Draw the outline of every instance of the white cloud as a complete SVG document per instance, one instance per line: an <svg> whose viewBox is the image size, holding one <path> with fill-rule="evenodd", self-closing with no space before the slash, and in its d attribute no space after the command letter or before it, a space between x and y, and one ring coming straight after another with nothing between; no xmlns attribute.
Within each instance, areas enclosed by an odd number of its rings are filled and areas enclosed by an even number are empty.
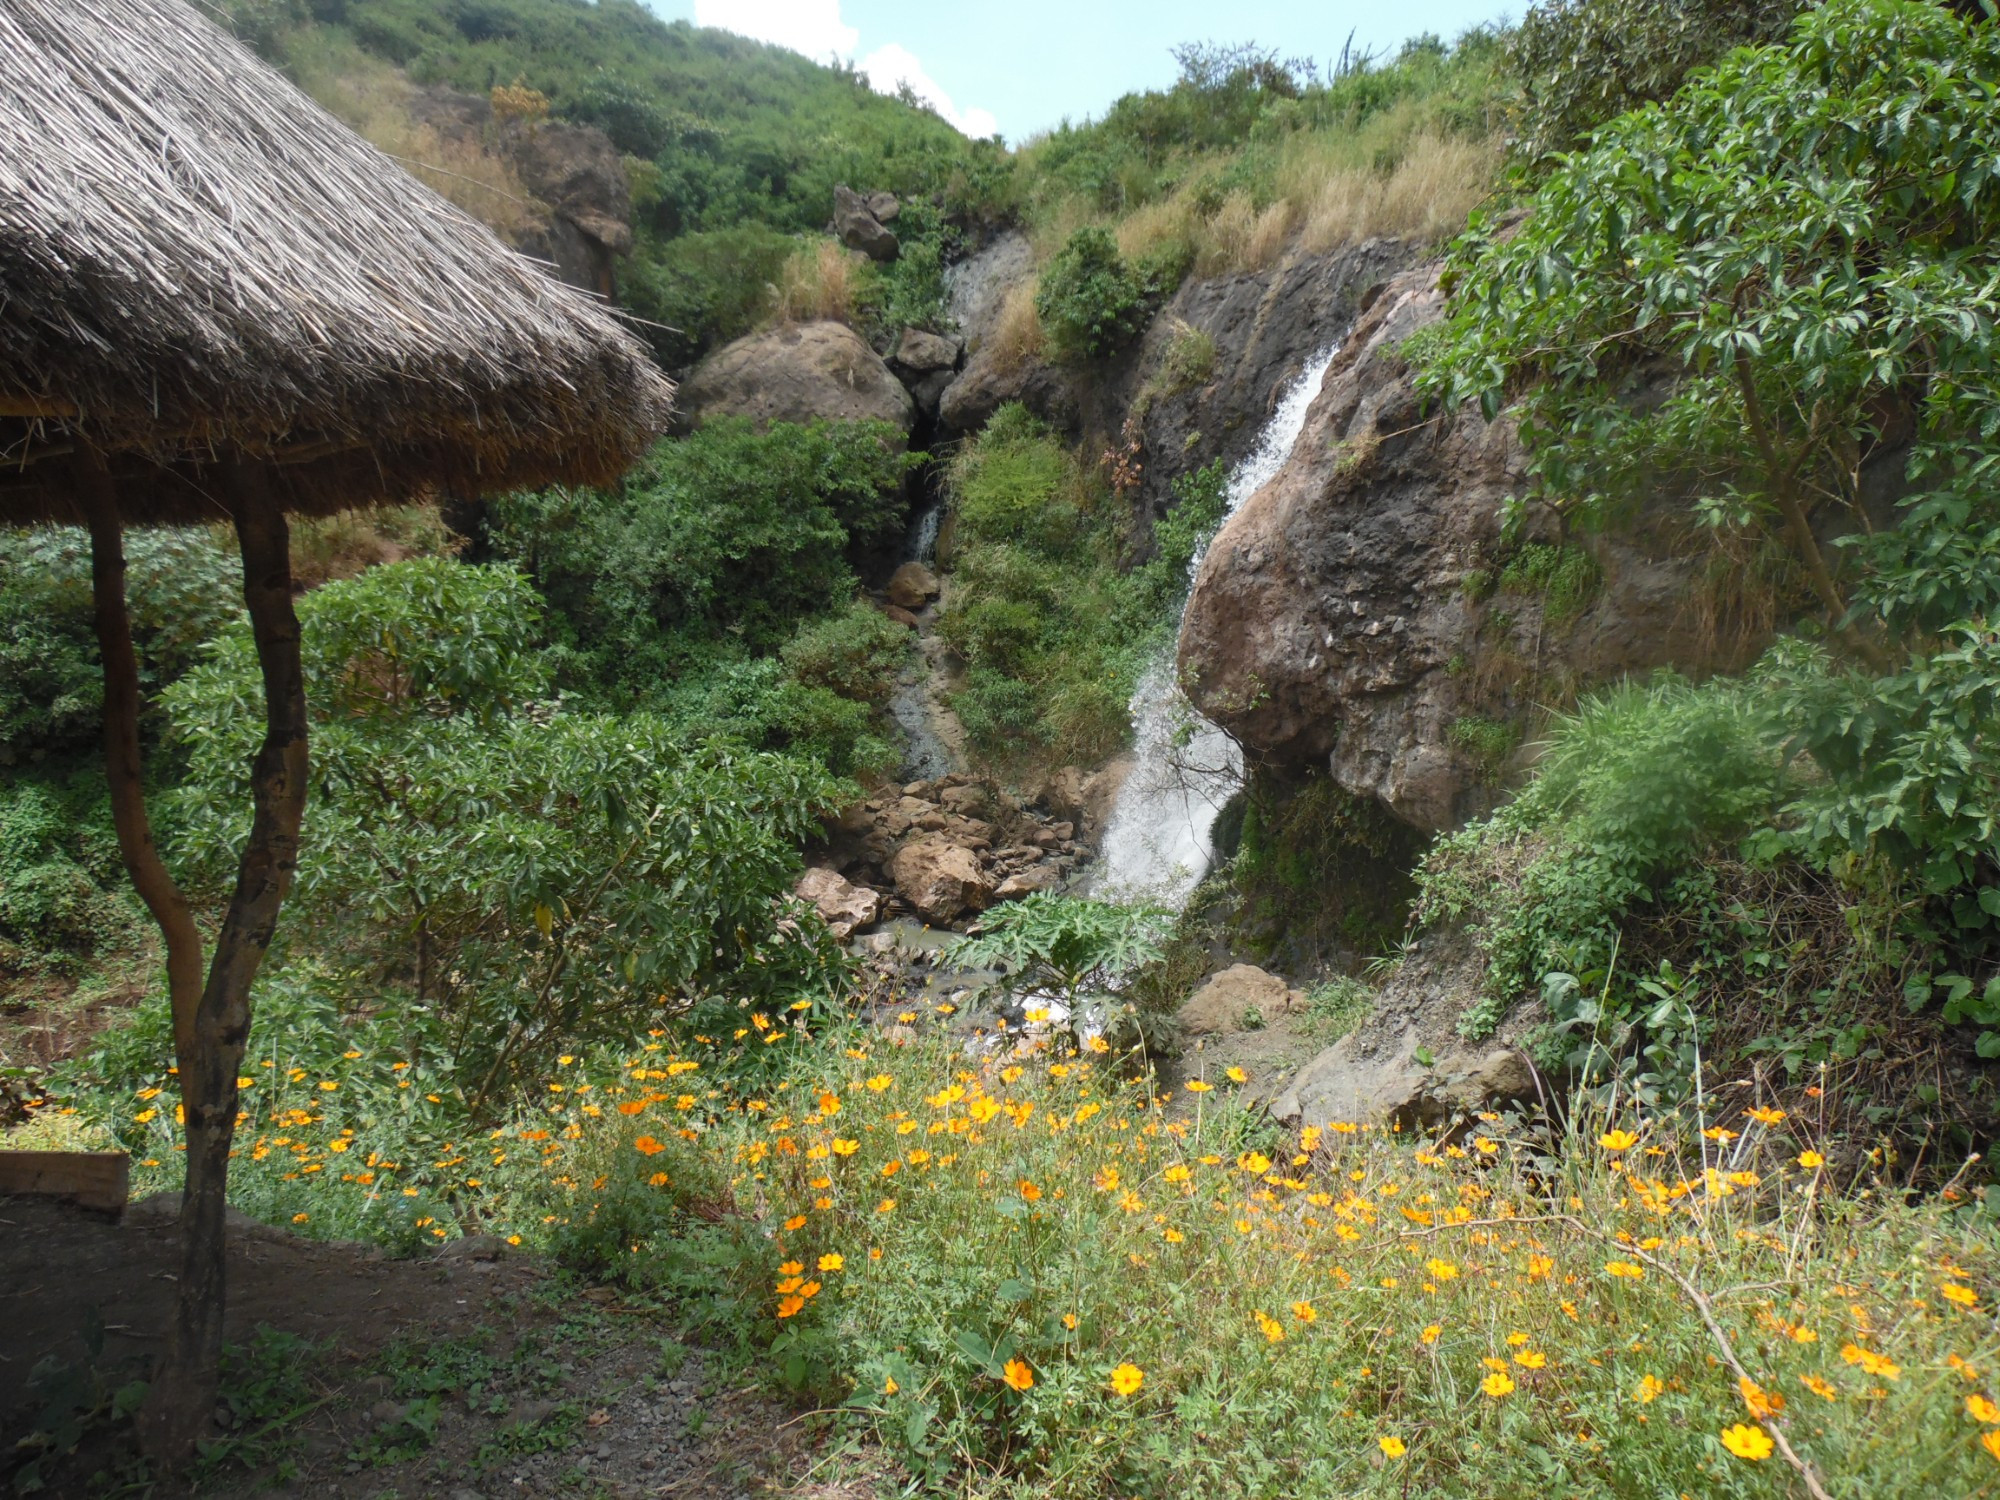
<svg viewBox="0 0 2000 1500"><path fill-rule="evenodd" d="M823 63L832 55L851 58L859 40L859 30L841 21L839 0L694 0L695 21L698 25L715 27L789 48Z"/></svg>
<svg viewBox="0 0 2000 1500"><path fill-rule="evenodd" d="M917 57L899 44L891 43L875 50L862 60L860 67L878 92L892 94L905 84L944 118L968 136L983 139L997 132L997 120L990 111L978 108L959 110L944 90L925 70Z"/></svg>
<svg viewBox="0 0 2000 1500"><path fill-rule="evenodd" d="M782 46L823 62L834 56L852 58L859 40L859 31L841 20L840 0L694 0L695 22ZM997 120L989 110L974 108L960 111L913 53L895 42L872 51L859 65L876 91L892 95L904 84L959 130L977 139L997 133Z"/></svg>

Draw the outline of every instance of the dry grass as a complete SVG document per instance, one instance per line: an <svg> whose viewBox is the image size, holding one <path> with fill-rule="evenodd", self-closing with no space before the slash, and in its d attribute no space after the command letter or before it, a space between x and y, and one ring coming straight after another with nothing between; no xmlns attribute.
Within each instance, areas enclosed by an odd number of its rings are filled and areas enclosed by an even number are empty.
<svg viewBox="0 0 2000 1500"><path fill-rule="evenodd" d="M1469 212L1488 195L1501 157L1496 144L1426 133L1415 138L1386 172L1333 160L1319 137L1303 137L1280 167L1279 188L1298 211L1301 249L1318 253L1380 235L1433 241L1462 229Z"/></svg>
<svg viewBox="0 0 2000 1500"><path fill-rule="evenodd" d="M860 317L870 269L867 257L827 238L798 248L785 262L778 281L769 287L769 319L776 323L835 321L851 325Z"/></svg>
<svg viewBox="0 0 2000 1500"><path fill-rule="evenodd" d="M305 590L353 576L375 566L419 556L453 555L465 542L447 528L434 504L413 504L403 506L350 510L323 517L300 518L291 527L292 568L295 585Z"/></svg>
<svg viewBox="0 0 2000 1500"><path fill-rule="evenodd" d="M291 61L300 86L320 104L438 194L481 220L504 238L516 238L547 225L547 210L530 195L510 163L471 131L445 133L416 119L412 106L418 89L398 68L357 48L330 41L295 54Z"/></svg>
<svg viewBox="0 0 2000 1500"><path fill-rule="evenodd" d="M1015 370L1041 354L1044 336L1035 304L1038 287L1036 278L1009 287L984 349L990 351L992 360L1003 370Z"/></svg>

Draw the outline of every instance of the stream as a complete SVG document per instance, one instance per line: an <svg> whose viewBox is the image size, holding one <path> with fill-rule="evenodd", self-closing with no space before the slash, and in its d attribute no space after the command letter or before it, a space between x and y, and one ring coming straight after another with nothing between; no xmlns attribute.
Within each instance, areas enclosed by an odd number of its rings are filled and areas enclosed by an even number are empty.
<svg viewBox="0 0 2000 1500"><path fill-rule="evenodd" d="M1176 671L1177 625L1174 638L1142 675L1129 705L1134 728L1134 764L1117 797L1102 840L1093 893L1112 900L1156 902L1178 910L1208 870L1213 856L1213 829L1217 814L1242 785L1243 757L1236 741L1193 708L1178 684ZM1339 345L1336 341L1314 357L1282 393L1254 448L1229 474L1224 522L1277 473L1289 456ZM1189 562L1189 594L1213 533Z"/></svg>

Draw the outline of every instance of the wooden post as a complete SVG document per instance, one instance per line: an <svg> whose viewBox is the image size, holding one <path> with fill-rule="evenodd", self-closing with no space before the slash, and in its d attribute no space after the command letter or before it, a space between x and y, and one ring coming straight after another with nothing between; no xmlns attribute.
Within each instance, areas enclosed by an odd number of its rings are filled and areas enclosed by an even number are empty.
<svg viewBox="0 0 2000 1500"><path fill-rule="evenodd" d="M186 1460L212 1420L217 1391L225 1309L225 1193L228 1162L238 1108L238 1078L251 1022L251 986L273 937L282 904L294 878L307 786L307 727L299 628L292 601L287 526L264 467L232 462L221 476L242 553L245 599L264 681L267 730L252 769L254 822L239 861L237 880L194 1017L192 1044L180 1072L187 1143L186 1182L181 1209L182 1269L169 1343L138 1419L142 1448L171 1464Z"/></svg>
<svg viewBox="0 0 2000 1500"><path fill-rule="evenodd" d="M122 532L115 487L102 453L80 444L72 468L74 490L91 534L94 615L104 682L103 726L109 799L122 860L133 884L161 932L165 945L168 986L178 1065L186 1067L191 1051L194 1017L202 986L203 943L187 902L159 856L145 805L139 727L138 672L127 610Z"/></svg>

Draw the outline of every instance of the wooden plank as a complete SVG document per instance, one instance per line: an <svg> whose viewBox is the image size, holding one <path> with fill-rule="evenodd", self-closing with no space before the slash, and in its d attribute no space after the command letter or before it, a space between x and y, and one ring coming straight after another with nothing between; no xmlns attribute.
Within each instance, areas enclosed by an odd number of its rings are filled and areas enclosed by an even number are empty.
<svg viewBox="0 0 2000 1500"><path fill-rule="evenodd" d="M12 1194L63 1197L85 1207L116 1214L122 1212L128 1197L130 1160L127 1152L104 1153L0 1151L0 1195Z"/></svg>

